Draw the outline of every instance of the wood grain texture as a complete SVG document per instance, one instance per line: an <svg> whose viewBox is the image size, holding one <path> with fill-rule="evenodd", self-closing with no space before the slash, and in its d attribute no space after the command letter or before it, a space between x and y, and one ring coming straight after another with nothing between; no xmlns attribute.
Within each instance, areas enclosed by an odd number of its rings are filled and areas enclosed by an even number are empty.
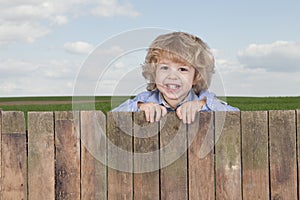
<svg viewBox="0 0 300 200"><path fill-rule="evenodd" d="M300 138L299 140L300 134L300 109L299 109L297 110L296 111L296 118L297 122L296 124L297 128L296 126L297 130L297 150L298 150L297 154L298 158L297 156L298 164L298 172L297 170L298 176L298 197L300 197L300 183L299 185L300 181L300 166L299 168L300 164Z"/></svg>
<svg viewBox="0 0 300 200"><path fill-rule="evenodd" d="M81 196L82 199L96 200L101 199L106 199L106 191L107 187L106 176L106 137L105 139L106 131L106 118L104 114L100 111L82 111L81 114L81 178L81 189L82 187Z"/></svg>
<svg viewBox="0 0 300 200"><path fill-rule="evenodd" d="M271 198L274 199L297 199L297 176L296 153L296 130L295 111L290 111L286 110L284 111L269 111L269 127L270 149L270 160Z"/></svg>
<svg viewBox="0 0 300 200"><path fill-rule="evenodd" d="M133 173L132 144L133 139L132 134L132 113L112 112L107 114L108 122L107 126L108 134L108 138L107 142L108 150L108 197L109 200L128 200L133 198Z"/></svg>
<svg viewBox="0 0 300 200"><path fill-rule="evenodd" d="M54 134L54 116L52 112L29 112L28 115L28 184L29 194L28 196L30 200L51 200L55 198L55 175Z"/></svg>
<svg viewBox="0 0 300 200"><path fill-rule="evenodd" d="M2 134L25 134L26 132L25 122L24 113L19 111L3 111L2 114L2 119L3 117L2 124Z"/></svg>
<svg viewBox="0 0 300 200"><path fill-rule="evenodd" d="M210 138L214 144L214 124L213 113L209 112L205 113L198 113L194 123L188 126L188 139L190 144L188 154L189 176L189 199L191 200L206 199L204 200L214 199L215 195L214 172L214 148L212 148L209 154L202 157L201 154L201 148L205 148L208 144L203 142Z"/></svg>
<svg viewBox="0 0 300 200"><path fill-rule="evenodd" d="M161 134L160 135L160 148L161 180L161 199L183 200L188 199L187 160L187 126L180 121L174 112L166 114L168 115L162 119L160 123Z"/></svg>
<svg viewBox="0 0 300 200"><path fill-rule="evenodd" d="M240 112L215 112L215 134L222 133L217 143L215 148L216 156L216 199L242 199L241 186L241 162L240 129ZM225 118L224 124L222 123Z"/></svg>
<svg viewBox="0 0 300 200"><path fill-rule="evenodd" d="M134 168L135 173L134 176L134 199L137 200L143 199L146 200L159 200L159 134L158 123L150 123L145 120L145 116L143 112L134 113Z"/></svg>
<svg viewBox="0 0 300 200"><path fill-rule="evenodd" d="M152 199L156 200L161 199L183 200L188 199L296 199L300 196L300 175L300 146L299 142L300 122L300 110L273 111L213 112L198 113L193 124L185 125L178 118L175 113L171 112L158 123L149 123L145 121L144 113L108 113L107 122L105 116L101 111L61 112L28 112L28 130L26 135L24 112L10 112L0 111L0 178L0 199L6 200L15 199L104 199ZM145 158L136 156L146 154L151 155Z"/></svg>
<svg viewBox="0 0 300 200"><path fill-rule="evenodd" d="M1 151L2 147L2 112L3 112L1 108L0 109L0 196L1 198L2 183L2 149Z"/></svg>
<svg viewBox="0 0 300 200"><path fill-rule="evenodd" d="M10 111L8 112L3 112L2 115L2 172L2 180L1 199L5 199L9 200L14 199L27 199L27 180L26 153L27 155L26 143L25 120L23 112L18 112Z"/></svg>
<svg viewBox="0 0 300 200"><path fill-rule="evenodd" d="M267 111L254 111L250 112L246 111L241 113L242 140L242 150L243 182L243 199L269 199L269 181L268 158L268 115Z"/></svg>
<svg viewBox="0 0 300 200"><path fill-rule="evenodd" d="M55 175L56 177L56 199L76 200L80 199L80 137L79 139L80 134L79 130L75 127L79 127L77 125L79 117L79 112L63 111L65 112L55 112L55 141L56 149L55 147L56 155Z"/></svg>

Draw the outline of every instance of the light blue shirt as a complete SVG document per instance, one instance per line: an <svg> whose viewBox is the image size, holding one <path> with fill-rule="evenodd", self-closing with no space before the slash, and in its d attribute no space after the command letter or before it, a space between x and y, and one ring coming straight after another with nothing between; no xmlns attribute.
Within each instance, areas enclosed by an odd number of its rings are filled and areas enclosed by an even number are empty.
<svg viewBox="0 0 300 200"><path fill-rule="evenodd" d="M147 103L151 102L154 103L165 106L166 107L168 111L173 111L172 110L169 105L165 102L161 95L161 93L157 90L155 91L146 91L139 94L133 99L129 99L117 107L112 110L112 112L135 112L139 111L138 106L137 107L138 102ZM198 95L195 94L193 90L191 90L185 100L180 103L177 107L188 101L201 100L207 99L206 100L206 104L202 107L201 111L239 111L239 109L231 106L229 105L225 102L218 99L217 98L215 94L210 92L207 90L202 92Z"/></svg>

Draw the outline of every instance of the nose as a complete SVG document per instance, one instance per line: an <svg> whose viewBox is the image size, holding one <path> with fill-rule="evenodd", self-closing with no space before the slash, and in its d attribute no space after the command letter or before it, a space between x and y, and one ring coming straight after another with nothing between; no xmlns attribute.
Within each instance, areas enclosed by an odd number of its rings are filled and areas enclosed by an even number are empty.
<svg viewBox="0 0 300 200"><path fill-rule="evenodd" d="M168 79L175 80L179 78L178 73L177 71L172 69L172 71L171 69L167 77Z"/></svg>

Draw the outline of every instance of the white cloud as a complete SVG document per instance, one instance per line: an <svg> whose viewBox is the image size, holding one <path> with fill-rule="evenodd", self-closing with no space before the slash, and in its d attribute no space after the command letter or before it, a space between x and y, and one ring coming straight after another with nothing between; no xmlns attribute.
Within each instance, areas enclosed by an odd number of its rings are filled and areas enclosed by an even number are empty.
<svg viewBox="0 0 300 200"><path fill-rule="evenodd" d="M21 41L29 42L33 42L38 38L42 37L50 33L55 27L67 24L72 18L84 15L94 15L104 17L112 17L118 15L130 17L134 17L138 15L138 12L134 10L133 6L129 3L121 3L115 0L111 1L105 0L94 1L90 0L63 0L65 1L57 0L48 1L42 0L14 0L6 1L0 0L0 45Z"/></svg>
<svg viewBox="0 0 300 200"><path fill-rule="evenodd" d="M76 76L77 71L80 66L80 63L78 63L66 60L49 60L41 62L34 61L36 62L29 61L8 59L9 60L0 60L0 96L4 96L41 95L71 95L73 90L73 83Z"/></svg>
<svg viewBox="0 0 300 200"><path fill-rule="evenodd" d="M9 96L17 93L17 87L16 83L15 83L8 81L0 81L0 84L1 94L2 92L1 96Z"/></svg>
<svg viewBox="0 0 300 200"><path fill-rule="evenodd" d="M3 60L0 60L0 72L1 70L0 77L2 78L16 76L21 76L25 74L34 72L38 68L36 64L32 62L23 60L1 59Z"/></svg>
<svg viewBox="0 0 300 200"><path fill-rule="evenodd" d="M117 62L114 64L115 68L120 69L124 68L125 66L126 65L122 62Z"/></svg>
<svg viewBox="0 0 300 200"><path fill-rule="evenodd" d="M290 73L291 72L273 71L269 71L264 68L251 68L242 64L238 60L230 59L223 57L216 57L216 74L214 74L212 91L216 90L217 95L223 95L223 91L219 92L216 88L219 89L218 87L214 87L215 85L219 86L223 83L222 87L225 91L225 95L230 96L294 96L300 94L300 88L297 86L300 84L299 75L300 77L300 72L296 72Z"/></svg>
<svg viewBox="0 0 300 200"><path fill-rule="evenodd" d="M91 52L94 48L93 45L90 44L86 42L80 41L76 41L78 42L69 42L64 44L64 49L70 53L77 54L87 54Z"/></svg>
<svg viewBox="0 0 300 200"><path fill-rule="evenodd" d="M262 68L268 71L291 72L300 71L300 43L283 41L279 41L269 44L252 44L242 51L238 52L238 60L247 68Z"/></svg>
<svg viewBox="0 0 300 200"><path fill-rule="evenodd" d="M96 47L95 51L93 53L96 58L103 57L108 58L106 57L114 58L119 56L124 53L124 48L123 50L120 46L114 45L112 46L102 46Z"/></svg>
<svg viewBox="0 0 300 200"><path fill-rule="evenodd" d="M49 60L49 61L42 63L40 63L38 69L32 74L30 75L33 77L43 77L50 80L54 80L56 81L58 79L67 80L74 79L74 78L76 74L76 70L74 70L75 67L76 69L79 67L79 63L72 62L67 60Z"/></svg>
<svg viewBox="0 0 300 200"><path fill-rule="evenodd" d="M59 15L55 17L53 21L54 21L55 24L59 25L63 25L67 24L69 20L68 19L67 17L62 15Z"/></svg>
<svg viewBox="0 0 300 200"><path fill-rule="evenodd" d="M50 33L53 28L53 24L57 25L61 25L67 23L68 19L64 14L67 11L64 9L59 9L59 6L57 6L57 1L46 2L46 1L37 0L25 1L13 0L9 3L5 4L0 3L0 44L8 44L14 42L22 41L29 42L34 42L38 38L42 37Z"/></svg>
<svg viewBox="0 0 300 200"><path fill-rule="evenodd" d="M2 6L2 12L1 14L5 19L10 20L19 20L28 19L47 18L54 14L53 4L36 2L37 3L29 4L30 3L18 5L20 4L5 7L5 10Z"/></svg>
<svg viewBox="0 0 300 200"><path fill-rule="evenodd" d="M19 41L34 42L36 38L42 37L48 34L51 30L46 27L42 26L38 24L33 23L21 22L2 22L2 24L0 20L0 45L3 44L10 44L8 43Z"/></svg>

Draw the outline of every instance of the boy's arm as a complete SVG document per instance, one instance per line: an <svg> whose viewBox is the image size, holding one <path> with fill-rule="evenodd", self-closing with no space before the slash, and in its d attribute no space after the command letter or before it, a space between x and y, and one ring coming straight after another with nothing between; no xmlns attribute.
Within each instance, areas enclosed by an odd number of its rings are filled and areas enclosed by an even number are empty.
<svg viewBox="0 0 300 200"><path fill-rule="evenodd" d="M140 102L146 102L147 98L152 94L148 92L143 92L139 94L133 99L129 99L124 102L120 105L112 110L110 111L113 112L135 112L139 111L138 104Z"/></svg>
<svg viewBox="0 0 300 200"><path fill-rule="evenodd" d="M138 101L137 101L133 99L129 99L127 100L117 107L111 110L111 112L134 112L138 111L137 104Z"/></svg>
<svg viewBox="0 0 300 200"><path fill-rule="evenodd" d="M218 99L214 93L211 93L207 91L206 92L199 96L199 100L200 99L206 98L206 102L203 106L201 110L204 111L239 111L239 109L235 107L228 105L229 104L223 101Z"/></svg>

